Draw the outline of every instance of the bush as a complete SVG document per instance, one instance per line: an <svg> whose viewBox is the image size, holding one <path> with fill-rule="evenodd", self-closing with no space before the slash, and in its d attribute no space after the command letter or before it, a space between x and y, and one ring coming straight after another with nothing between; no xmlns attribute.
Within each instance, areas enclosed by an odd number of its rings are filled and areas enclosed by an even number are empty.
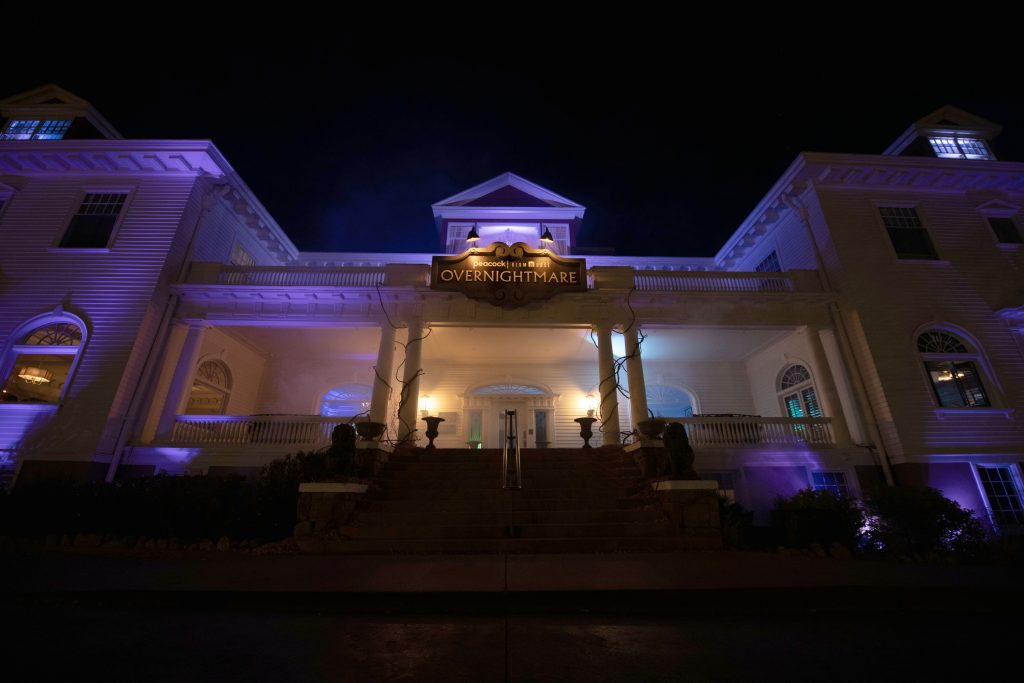
<svg viewBox="0 0 1024 683"><path fill-rule="evenodd" d="M898 487L881 487L871 491L865 497L865 507L869 517L867 537L870 547L883 552L913 556L923 556L933 553L948 553L972 557L981 551L985 541L985 531L971 510L965 509L956 502L945 497L935 488L902 486Z"/></svg>
<svg viewBox="0 0 1024 683"><path fill-rule="evenodd" d="M804 489L787 499L778 498L772 513L772 524L782 543L788 547L805 548L815 544L827 549L835 542L850 550L857 548L860 531L864 523L864 516L854 499L834 495L830 492Z"/></svg>
<svg viewBox="0 0 1024 683"><path fill-rule="evenodd" d="M753 526L753 512L747 510L737 503L731 503L720 497L719 502L719 510L723 542L727 548L736 549L750 549L755 542Z"/></svg>
<svg viewBox="0 0 1024 683"><path fill-rule="evenodd" d="M255 480L234 476L157 476L136 478L114 483L82 483L51 479L26 482L0 497L0 535L26 537L86 533L121 536L144 536L152 538L176 538L188 542L222 537L274 540L291 536L295 525L299 482L323 480L326 474L325 457L321 452L300 453L268 463Z"/></svg>

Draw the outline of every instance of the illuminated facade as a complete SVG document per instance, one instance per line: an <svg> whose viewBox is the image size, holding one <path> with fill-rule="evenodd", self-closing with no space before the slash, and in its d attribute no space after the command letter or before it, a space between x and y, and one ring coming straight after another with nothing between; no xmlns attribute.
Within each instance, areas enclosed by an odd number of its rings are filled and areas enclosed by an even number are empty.
<svg viewBox="0 0 1024 683"><path fill-rule="evenodd" d="M140 474L247 470L283 454L323 446L333 426L361 414L388 425L385 443L418 439L425 413L445 417L437 443L443 447L497 447L504 437L499 412L518 409L526 447L579 447L578 416L601 417L600 441L609 446L635 442L634 423L652 414L686 423L702 475L718 479L722 492L763 515L776 497L810 486L853 494L878 481L929 483L1001 525L1020 523L1024 443L1021 274L1024 164L996 160L991 150L998 127L948 106L919 122L882 155L800 154L714 258L596 256L576 253L585 207L513 174L504 174L433 205L442 254L516 243L585 262L580 290L549 293L521 303L475 298L430 281L432 254L300 253L209 141L125 140L85 102L52 85L0 102L0 334L4 400L0 405L0 450L9 476L126 477Z"/></svg>

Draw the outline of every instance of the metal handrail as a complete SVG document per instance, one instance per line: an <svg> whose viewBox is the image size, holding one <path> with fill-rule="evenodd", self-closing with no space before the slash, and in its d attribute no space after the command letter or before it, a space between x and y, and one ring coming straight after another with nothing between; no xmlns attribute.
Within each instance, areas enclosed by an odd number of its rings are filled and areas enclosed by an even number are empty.
<svg viewBox="0 0 1024 683"><path fill-rule="evenodd" d="M505 410L505 437L503 446L502 469L503 473L502 482L503 489L522 489L520 442L518 433L517 412L513 410ZM513 469L509 468L509 441L514 442L514 458Z"/></svg>

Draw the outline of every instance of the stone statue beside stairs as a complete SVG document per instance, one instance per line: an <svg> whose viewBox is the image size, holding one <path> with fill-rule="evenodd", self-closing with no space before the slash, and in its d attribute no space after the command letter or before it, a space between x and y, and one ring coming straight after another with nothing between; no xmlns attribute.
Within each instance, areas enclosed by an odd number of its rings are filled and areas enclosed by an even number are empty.
<svg viewBox="0 0 1024 683"><path fill-rule="evenodd" d="M332 432L331 443L326 454L326 466L330 476L345 476L354 474L356 462L356 432L353 426L349 424L338 424Z"/></svg>
<svg viewBox="0 0 1024 683"><path fill-rule="evenodd" d="M662 469L661 476L668 475L673 479L700 479L693 467L695 454L689 443L688 436L684 425L675 421L666 427L663 439L665 449L667 453L667 460Z"/></svg>

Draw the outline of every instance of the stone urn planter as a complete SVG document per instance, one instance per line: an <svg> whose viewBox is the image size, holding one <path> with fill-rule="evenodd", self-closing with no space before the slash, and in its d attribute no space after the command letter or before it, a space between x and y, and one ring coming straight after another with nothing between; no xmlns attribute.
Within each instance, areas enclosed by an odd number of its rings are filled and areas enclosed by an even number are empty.
<svg viewBox="0 0 1024 683"><path fill-rule="evenodd" d="M438 425L446 420L444 418L433 416L429 416L421 419L429 425L425 433L429 441L425 448L430 449L435 449L434 440L439 434Z"/></svg>
<svg viewBox="0 0 1024 683"><path fill-rule="evenodd" d="M637 430L642 440L660 440L667 425L666 420L656 419L642 420L637 422Z"/></svg>
<svg viewBox="0 0 1024 683"><path fill-rule="evenodd" d="M584 441L583 449L591 449L592 447L589 443L590 438L593 436L592 425L598 420L593 417L581 417L573 420L581 426L580 436Z"/></svg>
<svg viewBox="0 0 1024 683"><path fill-rule="evenodd" d="M362 441L378 441L384 433L387 426L383 423L368 421L354 423L355 428Z"/></svg>

